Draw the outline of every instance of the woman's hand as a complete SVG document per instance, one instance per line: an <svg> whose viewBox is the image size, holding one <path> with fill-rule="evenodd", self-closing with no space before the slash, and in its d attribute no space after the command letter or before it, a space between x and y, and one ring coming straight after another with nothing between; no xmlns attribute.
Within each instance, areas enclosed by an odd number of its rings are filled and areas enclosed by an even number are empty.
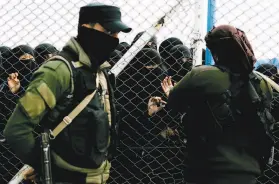
<svg viewBox="0 0 279 184"><path fill-rule="evenodd" d="M161 99L161 97L152 97L149 99L148 106L148 115L151 116L155 113L157 113L159 111L165 106L166 102Z"/></svg>
<svg viewBox="0 0 279 184"><path fill-rule="evenodd" d="M169 76L165 77L166 78L162 81L161 85L164 92L167 97L169 97L170 90L174 87L175 83L173 86L171 79L171 78L172 77Z"/></svg>
<svg viewBox="0 0 279 184"><path fill-rule="evenodd" d="M8 83L8 86L10 90L13 94L17 93L20 87L20 82L18 78L18 73L11 73L7 79Z"/></svg>

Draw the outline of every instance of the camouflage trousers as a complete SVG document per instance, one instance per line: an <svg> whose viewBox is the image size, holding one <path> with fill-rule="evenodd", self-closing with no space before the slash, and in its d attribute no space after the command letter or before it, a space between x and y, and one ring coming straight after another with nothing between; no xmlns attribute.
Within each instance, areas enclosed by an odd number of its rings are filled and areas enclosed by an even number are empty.
<svg viewBox="0 0 279 184"><path fill-rule="evenodd" d="M59 167L66 170L74 172L85 173L86 175L86 184L106 184L107 180L109 179L109 175L111 166L111 163L108 161L107 160L103 162L99 168L95 169L90 169L77 167L70 164L65 161L59 156L56 153L52 152L52 155L54 159L54 164ZM66 183L57 183L60 184L68 184Z"/></svg>

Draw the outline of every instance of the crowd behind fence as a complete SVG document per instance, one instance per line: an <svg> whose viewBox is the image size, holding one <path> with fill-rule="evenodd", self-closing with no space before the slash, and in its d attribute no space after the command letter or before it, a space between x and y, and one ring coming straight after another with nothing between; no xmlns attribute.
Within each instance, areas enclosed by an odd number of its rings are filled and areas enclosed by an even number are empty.
<svg viewBox="0 0 279 184"><path fill-rule="evenodd" d="M133 31L125 37L120 34L120 43L110 57L109 62L112 66L124 55L146 29L152 25L178 2L181 4L176 13L163 27L158 34L152 38L121 73L117 78L117 87L115 93L117 110L119 115L120 125L119 144L116 155L112 162L112 170L109 183L155 183L184 183L183 172L184 156L187 140L180 122L181 115L165 109L151 118L145 117L148 99L152 96L164 96L160 83L165 76L169 75L177 82L193 68L195 54L199 54L203 64L208 63L212 64L203 44L197 44L196 18L199 2L192 0L163 0L151 1L147 0L137 1L120 0L114 1L108 0L103 2L120 6L123 13L123 21L132 27ZM0 51L1 55L0 59L1 65L0 74L1 78L0 101L0 132L1 139L0 152L0 183L7 183L23 164L16 156L5 141L2 131L19 98L25 91L31 79L32 75L45 60L58 52L71 36L76 36L78 11L81 6L91 2L74 0L69 2L48 0L30 2L26 0L9 2L5 1L0 2L0 30L1 40ZM259 59L255 66L257 70L267 75L278 83L279 79L278 74L279 60L276 58L278 54L278 41L275 39L279 22L273 21L272 13L278 6L276 1L262 2L258 4L253 1L209 0L208 5L209 9L207 21L199 20L204 27L204 32L200 32L204 37L206 23L214 25L231 24L247 32L254 48ZM276 139L275 160L273 166L269 166L262 177L258 178L259 183L279 183L279 149L278 145L279 137L279 131L275 128L274 132ZM9 83L8 77L13 77L19 80L21 85L18 91L13 91L10 85L18 85ZM279 95L275 92L273 103L273 113L277 121L279 117L275 114L278 108ZM203 45L202 53L196 52L196 47ZM266 26L273 30L265 30Z"/></svg>

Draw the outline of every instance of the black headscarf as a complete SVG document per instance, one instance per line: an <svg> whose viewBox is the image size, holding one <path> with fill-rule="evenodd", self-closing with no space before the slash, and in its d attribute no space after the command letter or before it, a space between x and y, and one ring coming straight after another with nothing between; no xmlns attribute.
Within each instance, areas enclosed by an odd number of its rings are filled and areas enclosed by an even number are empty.
<svg viewBox="0 0 279 184"><path fill-rule="evenodd" d="M158 122L152 122L148 119L144 113L147 111L147 105L148 101L151 96L162 96L161 83L160 76L162 72L158 65L160 62L160 57L157 51L153 49L144 48L140 51L120 75L117 79L118 89L119 91L116 96L117 102L121 104L123 111L127 111L122 115L122 122L124 122L120 125L121 135L121 139L124 144L128 144L133 146L138 145L142 146L146 145L158 135L160 130L159 130L154 127L158 127ZM155 128L157 131L156 133Z"/></svg>
<svg viewBox="0 0 279 184"><path fill-rule="evenodd" d="M171 58L170 56L166 61L166 63L168 67L168 73L171 77L172 75L173 80L177 82L179 81L191 70L192 66L192 56L191 52L189 48L183 45L175 45L170 51Z"/></svg>
<svg viewBox="0 0 279 184"><path fill-rule="evenodd" d="M170 51L174 46L179 45L183 45L183 42L179 39L174 37L170 37L172 38L169 38L165 40L160 44L159 49L160 56L161 56L163 60L166 60L170 55Z"/></svg>
<svg viewBox="0 0 279 184"><path fill-rule="evenodd" d="M143 113L146 109L146 104L150 96L158 96L162 95L161 90L161 81L163 77L163 72L159 66L161 62L159 54L156 50L152 49L145 48L140 51L136 56L132 62L131 65L132 70L135 72L131 78L131 81L127 84L131 85L131 92L132 90L134 100L133 101L134 104L137 104L137 109Z"/></svg>
<svg viewBox="0 0 279 184"><path fill-rule="evenodd" d="M13 55L11 62L11 63L13 67L11 72L18 72L20 81L22 86L25 87L28 85L31 79L32 74L37 67L37 65L35 62L35 56L34 51L30 46L26 45L21 45L12 49ZM20 58L26 54L28 54L32 56L34 58L28 59L22 59Z"/></svg>
<svg viewBox="0 0 279 184"><path fill-rule="evenodd" d="M132 100L130 101L123 101L124 104L130 103L133 104L137 104L135 108L137 109L136 113L142 114L146 109L146 104L150 96L154 95L159 96L161 95L161 81L163 73L161 69L158 65L160 62L160 57L157 51L150 49L144 49L141 50L118 77L117 82L119 86L119 90L125 94L125 98Z"/></svg>
<svg viewBox="0 0 279 184"><path fill-rule="evenodd" d="M1 78L5 80L7 79L8 75L11 72L9 72L12 66L10 62L12 56L12 52L11 48L5 46L1 46L0 48L1 58Z"/></svg>
<svg viewBox="0 0 279 184"><path fill-rule="evenodd" d="M40 45L36 46L34 50L36 63L40 66L43 62L49 58L49 55L54 54L55 54L59 51L52 45L47 43L42 43L44 44L38 44Z"/></svg>

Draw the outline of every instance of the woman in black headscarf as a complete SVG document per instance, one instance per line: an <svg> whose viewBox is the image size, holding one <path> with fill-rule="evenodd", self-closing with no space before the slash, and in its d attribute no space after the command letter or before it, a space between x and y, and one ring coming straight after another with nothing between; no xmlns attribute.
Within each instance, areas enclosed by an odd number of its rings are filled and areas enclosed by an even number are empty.
<svg viewBox="0 0 279 184"><path fill-rule="evenodd" d="M168 67L166 63L165 63L167 59L171 57L170 52L170 51L174 46L179 45L183 45L183 42L179 39L174 37L170 37L172 38L169 38L165 40L160 44L159 49L159 53L162 59L162 61L161 68L166 72L168 71Z"/></svg>
<svg viewBox="0 0 279 184"><path fill-rule="evenodd" d="M146 105L150 96L155 95L162 95L160 87L161 79L163 74L162 70L158 67L161 62L160 57L157 51L152 49L145 48L140 51L131 62L123 72L118 78L118 92L116 93L117 101L121 105L123 110L122 115L122 124L120 125L121 135L121 139L124 144L129 144L129 146L139 146L149 145L154 138L156 133L154 127L159 126L158 123L151 122L147 117L146 112Z"/></svg>
<svg viewBox="0 0 279 184"><path fill-rule="evenodd" d="M183 42L179 39L174 37L170 37L172 38L169 38L165 40L160 44L159 49L160 56L161 56L163 60L166 60L169 56L170 58L170 51L174 46L179 45L183 45Z"/></svg>
<svg viewBox="0 0 279 184"><path fill-rule="evenodd" d="M192 66L192 55L188 47L187 47L183 45L175 45L170 51L170 57L166 59L166 61L165 62L168 67L168 72L169 76L172 76L172 79L176 82L178 82L191 70Z"/></svg>
<svg viewBox="0 0 279 184"><path fill-rule="evenodd" d="M39 66L45 61L49 58L58 53L58 51L53 45L46 43L42 43L44 44L38 44L40 45L36 46L34 50L35 58L37 65Z"/></svg>
<svg viewBox="0 0 279 184"><path fill-rule="evenodd" d="M9 70L12 66L9 61L10 61L12 54L12 52L11 48L10 48L6 46L2 46L0 47L1 59L1 75L0 73L1 79L2 81L6 81L7 78L9 73Z"/></svg>
<svg viewBox="0 0 279 184"><path fill-rule="evenodd" d="M15 106L18 98L21 93L17 93L15 92L19 92L24 90L17 89L16 91L12 88L11 88L14 83L13 87L19 87L19 82L16 77L16 74L12 74L14 71L13 67L11 63L13 55L12 51L9 47L3 46L0 47L1 70L1 74L0 93L0 104L1 108L0 115L0 132L2 133L3 130L6 123L8 119L12 113ZM11 81L11 78L13 78L13 81Z"/></svg>
<svg viewBox="0 0 279 184"><path fill-rule="evenodd" d="M21 45L12 49L13 57L11 58L12 70L11 72L14 73L18 73L18 76L22 87L25 89L28 85L31 79L32 74L37 67L38 66L35 61L35 56L34 51L30 46L26 45Z"/></svg>

